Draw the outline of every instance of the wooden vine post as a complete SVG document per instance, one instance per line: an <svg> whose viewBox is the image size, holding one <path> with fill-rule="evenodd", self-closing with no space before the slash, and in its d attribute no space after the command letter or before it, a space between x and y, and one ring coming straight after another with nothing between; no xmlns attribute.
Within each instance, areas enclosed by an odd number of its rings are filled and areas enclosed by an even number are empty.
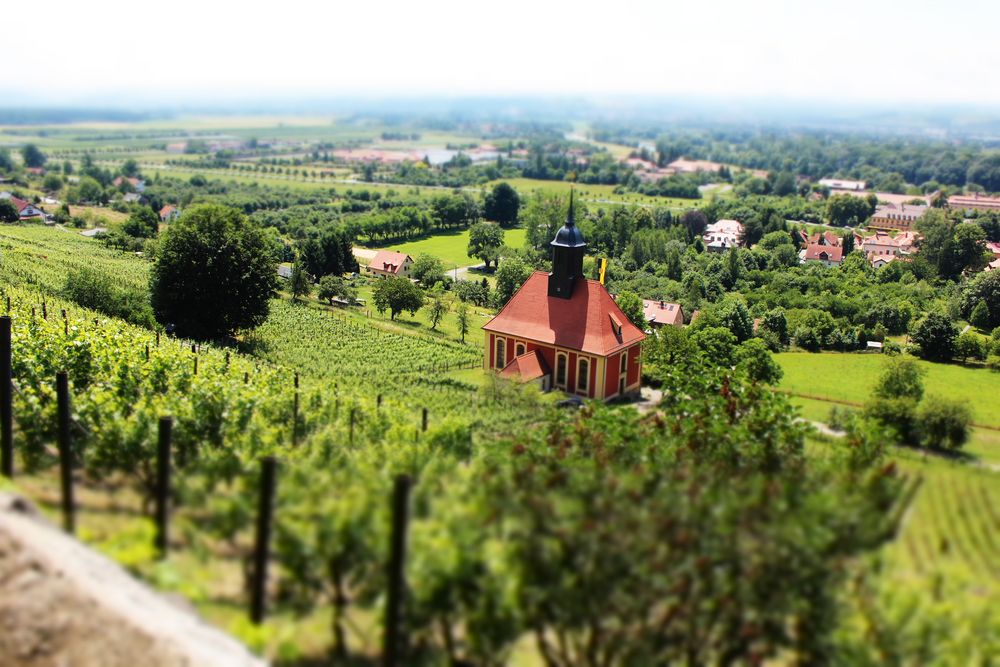
<svg viewBox="0 0 1000 667"><path fill-rule="evenodd" d="M251 587L251 599L250 620L258 626L265 620L267 603L266 597L269 557L276 489L277 459L269 456L261 459L261 470L258 513L256 530Z"/></svg>
<svg viewBox="0 0 1000 667"><path fill-rule="evenodd" d="M411 487L411 478L406 475L398 475L395 480L392 501L392 528L390 540L390 555L387 574L388 585L385 621L384 652L384 667L399 667L405 664L406 643L404 611L406 592L405 570L409 513L409 499Z"/></svg>
<svg viewBox="0 0 1000 667"><path fill-rule="evenodd" d="M169 548L169 529L172 491L171 484L171 451L173 418L169 416L163 416L159 420L156 478L156 498L155 517L156 531L154 543L158 558L164 559L167 555Z"/></svg>
<svg viewBox="0 0 1000 667"><path fill-rule="evenodd" d="M71 434L71 410L68 383L68 374L64 371L59 371L56 380L58 427L58 450L59 454L64 527L69 534L75 534L75 507L73 483L73 456Z"/></svg>
<svg viewBox="0 0 1000 667"><path fill-rule="evenodd" d="M13 396L12 369L12 340L11 317L7 315L0 318L0 474L8 478L13 478L14 471L13 430L13 408L12 404Z"/></svg>

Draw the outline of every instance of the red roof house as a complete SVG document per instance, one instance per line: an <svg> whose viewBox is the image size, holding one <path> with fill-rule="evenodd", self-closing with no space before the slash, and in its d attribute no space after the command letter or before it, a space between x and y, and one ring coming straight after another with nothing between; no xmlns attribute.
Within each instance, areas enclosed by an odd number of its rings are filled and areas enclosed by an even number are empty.
<svg viewBox="0 0 1000 667"><path fill-rule="evenodd" d="M22 200L16 197L10 197L10 200L17 210L21 220L25 220L44 217L45 214L43 210L37 207L32 203L28 201Z"/></svg>
<svg viewBox="0 0 1000 667"><path fill-rule="evenodd" d="M800 251L800 259L802 263L813 261L820 262L828 266L837 265L841 264L843 260L843 247L817 244L809 244L804 250Z"/></svg>
<svg viewBox="0 0 1000 667"><path fill-rule="evenodd" d="M413 261L410 256L402 253L385 250L379 250L369 263L368 270L373 274L380 277L409 277L410 271Z"/></svg>
<svg viewBox="0 0 1000 667"><path fill-rule="evenodd" d="M586 244L571 215L551 243L553 251L552 273L534 272L498 314L485 325L485 365L506 377L518 375L523 380L538 380L543 388L551 387L584 397L604 400L639 392L641 378L640 351L645 334L630 322L601 283L583 276L582 265Z"/></svg>
<svg viewBox="0 0 1000 667"><path fill-rule="evenodd" d="M166 205L160 210L159 215L162 222L169 222L179 217L180 211L175 207L171 205Z"/></svg>
<svg viewBox="0 0 1000 667"><path fill-rule="evenodd" d="M684 318L682 309L679 304L669 303L662 301L643 299L643 305L644 315L647 322L653 327L666 325L678 327L683 327L684 323Z"/></svg>

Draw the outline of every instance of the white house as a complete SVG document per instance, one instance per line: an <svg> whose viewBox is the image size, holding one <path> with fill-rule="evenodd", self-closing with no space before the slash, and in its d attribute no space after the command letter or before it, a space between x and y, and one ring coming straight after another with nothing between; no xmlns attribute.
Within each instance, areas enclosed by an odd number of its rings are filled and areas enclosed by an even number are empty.
<svg viewBox="0 0 1000 667"><path fill-rule="evenodd" d="M711 252L723 252L740 245L744 229L743 225L739 221L724 219L711 224L707 226L703 238L706 248Z"/></svg>

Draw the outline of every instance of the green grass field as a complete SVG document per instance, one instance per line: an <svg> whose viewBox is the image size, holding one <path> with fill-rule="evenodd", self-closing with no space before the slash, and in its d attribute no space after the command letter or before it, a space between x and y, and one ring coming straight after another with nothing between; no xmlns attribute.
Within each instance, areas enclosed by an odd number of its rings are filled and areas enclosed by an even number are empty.
<svg viewBox="0 0 1000 667"><path fill-rule="evenodd" d="M885 362L885 357L880 355L858 354L785 352L775 356L785 373L778 389L808 398L843 401L860 405L868 399ZM963 400L973 409L975 423L1000 429L1000 374L981 368L917 361L926 373L924 377L925 393Z"/></svg>
<svg viewBox="0 0 1000 667"><path fill-rule="evenodd" d="M469 230L463 230L437 234L421 239L400 244L395 244L387 247L395 251L406 253L415 258L421 254L429 254L441 259L447 269L458 267L471 266L481 264L480 260L468 256L467 252L469 236ZM525 242L526 232L523 228L505 229L504 240L505 244L514 248L522 248Z"/></svg>

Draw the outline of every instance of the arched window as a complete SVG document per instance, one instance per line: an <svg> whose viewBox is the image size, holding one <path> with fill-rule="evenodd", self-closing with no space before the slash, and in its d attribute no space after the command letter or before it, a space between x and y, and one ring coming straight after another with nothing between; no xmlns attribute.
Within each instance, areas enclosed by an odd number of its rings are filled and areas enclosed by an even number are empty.
<svg viewBox="0 0 1000 667"><path fill-rule="evenodd" d="M562 353L557 353L556 360L556 372L555 383L557 386L565 388L567 379L567 356Z"/></svg>
<svg viewBox="0 0 1000 667"><path fill-rule="evenodd" d="M620 372L624 374L627 372L627 366L628 350L622 353L620 361Z"/></svg>
<svg viewBox="0 0 1000 667"><path fill-rule="evenodd" d="M501 338L496 339L495 362L495 366L498 370L504 368L506 364L506 349L505 340Z"/></svg>
<svg viewBox="0 0 1000 667"><path fill-rule="evenodd" d="M588 390L589 382L589 361L584 358L580 358L578 362L577 385L577 390L581 392L585 392Z"/></svg>
<svg viewBox="0 0 1000 667"><path fill-rule="evenodd" d="M515 347L515 356L520 356L524 354L526 350L524 343L517 343Z"/></svg>

